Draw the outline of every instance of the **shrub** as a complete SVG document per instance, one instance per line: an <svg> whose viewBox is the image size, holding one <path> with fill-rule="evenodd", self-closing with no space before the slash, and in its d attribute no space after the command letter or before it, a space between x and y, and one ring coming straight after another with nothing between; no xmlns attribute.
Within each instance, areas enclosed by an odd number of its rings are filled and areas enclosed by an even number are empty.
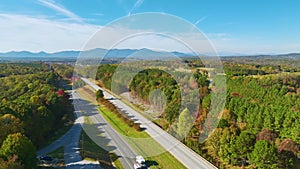
<svg viewBox="0 0 300 169"><path fill-rule="evenodd" d="M142 131L142 127L141 129L140 124L136 123L134 123L133 128L137 131Z"/></svg>

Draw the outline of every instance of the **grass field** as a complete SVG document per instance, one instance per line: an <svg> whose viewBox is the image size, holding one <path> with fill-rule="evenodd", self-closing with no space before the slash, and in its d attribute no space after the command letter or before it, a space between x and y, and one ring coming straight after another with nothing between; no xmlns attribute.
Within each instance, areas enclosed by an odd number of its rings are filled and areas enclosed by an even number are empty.
<svg viewBox="0 0 300 169"><path fill-rule="evenodd" d="M113 162L116 168L121 169L123 168L121 163L120 162L116 157L116 155L110 152L109 152L98 145L86 134L85 130L82 130L81 137L79 142L80 150L80 154L83 159L91 161L99 161L99 164L100 162L102 168L107 169L112 169L115 167L111 164ZM97 132L96 128L91 128L94 127L92 121L87 117L85 117L85 126L84 128L89 130L89 132ZM97 138L101 138L100 134L99 133L95 133Z"/></svg>
<svg viewBox="0 0 300 169"><path fill-rule="evenodd" d="M64 159L64 147L62 147L64 146L60 147L54 151L48 154L48 156L53 157L51 158Z"/></svg>
<svg viewBox="0 0 300 169"><path fill-rule="evenodd" d="M86 85L85 86L78 89L77 88L77 92L81 95L80 96L84 98L90 102L95 105L97 105L96 97L95 96L95 92L90 86Z"/></svg>
<svg viewBox="0 0 300 169"><path fill-rule="evenodd" d="M53 160L49 162L39 161L38 164L38 169L48 169L61 168L65 168L64 155L64 147L62 147L64 146L60 147L54 151L46 155L52 157Z"/></svg>
<svg viewBox="0 0 300 169"><path fill-rule="evenodd" d="M179 169L186 168L186 167L182 165L179 161L168 152L164 150L164 148L147 134L147 133L143 131L141 132L137 131L133 128L124 123L121 118L120 118L115 114L111 112L107 109L104 107L100 107L100 111L104 118L111 124L114 129L124 136L125 140L140 154L144 156L146 160L150 163L151 167L149 168L154 168L175 169ZM137 139L131 139L133 138L139 138Z"/></svg>

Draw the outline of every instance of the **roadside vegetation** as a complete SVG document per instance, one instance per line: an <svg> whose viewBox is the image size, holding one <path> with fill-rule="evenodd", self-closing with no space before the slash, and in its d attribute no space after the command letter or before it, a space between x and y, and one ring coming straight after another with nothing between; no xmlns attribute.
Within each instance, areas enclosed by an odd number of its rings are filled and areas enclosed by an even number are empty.
<svg viewBox="0 0 300 169"><path fill-rule="evenodd" d="M103 98L104 96L102 90L98 90L97 92L96 90L96 99L100 104L101 108L103 106L111 112L115 114L115 116L122 120L122 122L130 127L135 129L135 131L142 131L142 128L141 128L139 123L135 123L135 121L129 117L129 116L125 114L120 110L112 103L108 100Z"/></svg>
<svg viewBox="0 0 300 169"><path fill-rule="evenodd" d="M205 142L200 144L198 138L205 127L204 123L210 110L211 94L212 89L209 82L209 70L204 69L200 60L191 59L184 61L190 66L199 86L200 106L196 109L189 109L189 113L196 114L196 120L191 130L182 142L215 165L220 168L295 168L299 167L300 123L299 119L300 113L300 80L299 57L295 59L284 58L272 59L262 57L253 58L249 57L231 58L233 57L222 58L226 75L227 93L225 108L219 112L222 114L219 125ZM171 76L163 71L171 68L160 66L162 70L152 69L148 69L141 71L127 85L126 78L130 76L130 72L142 65L144 61L132 62L124 70L123 78L115 78L114 85L114 91L117 95L129 90L132 97L137 98L141 104L150 105L150 92L159 88L166 95L167 101L165 108L155 123L167 131L173 130L171 126L177 123L177 117L187 112L183 111L179 112L178 106L180 103L181 97L176 83ZM98 69L97 78L102 86L109 90L111 89L112 77L119 65L111 64L101 65ZM130 130L120 124L125 122L119 121L114 123L118 117L107 109L102 107L101 111L116 129L124 135L128 134ZM192 83L188 83L190 89L196 86ZM179 70L177 76L182 75ZM188 81L189 79L182 78Z"/></svg>
<svg viewBox="0 0 300 169"><path fill-rule="evenodd" d="M64 147L59 147L59 148L52 152L47 155L54 159L58 159L59 160L64 161Z"/></svg>
<svg viewBox="0 0 300 169"><path fill-rule="evenodd" d="M36 63L4 63L0 64L0 140L1 147L0 152L0 168L9 168L28 169L37 168L36 150L47 144L49 139L60 133L59 130L72 124L72 116L73 109L67 93L65 92L62 77L48 64L38 62Z"/></svg>
<svg viewBox="0 0 300 169"><path fill-rule="evenodd" d="M49 169L56 168L60 169L59 168L63 169L67 166L65 166L64 155L64 147L59 147L59 148L52 152L46 156L51 158L51 161L46 161L40 160L38 163L38 167L39 165L38 169Z"/></svg>

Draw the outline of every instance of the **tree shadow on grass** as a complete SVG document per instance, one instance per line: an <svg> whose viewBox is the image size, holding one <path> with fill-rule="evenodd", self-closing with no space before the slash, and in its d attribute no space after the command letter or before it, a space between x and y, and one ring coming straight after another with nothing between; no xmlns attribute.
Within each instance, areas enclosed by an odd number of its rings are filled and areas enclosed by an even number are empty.
<svg viewBox="0 0 300 169"><path fill-rule="evenodd" d="M158 163L156 161L150 160L146 160L145 163L147 167L156 166L158 166Z"/></svg>

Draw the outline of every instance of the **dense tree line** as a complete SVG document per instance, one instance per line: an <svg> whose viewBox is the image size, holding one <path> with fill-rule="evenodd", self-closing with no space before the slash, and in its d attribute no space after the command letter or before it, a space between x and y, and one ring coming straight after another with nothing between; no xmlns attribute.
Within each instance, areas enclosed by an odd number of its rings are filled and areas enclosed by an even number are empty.
<svg viewBox="0 0 300 169"><path fill-rule="evenodd" d="M68 79L72 78L74 69L74 67L70 65L66 64L61 64L63 63L59 64L57 63L55 64L51 64L51 66L59 76L63 78Z"/></svg>
<svg viewBox="0 0 300 169"><path fill-rule="evenodd" d="M197 70L193 74L193 80L191 77L187 76L185 72L175 71L173 75L169 74L163 70L155 69L146 69L137 73L131 81L127 81L126 78L129 77L131 72L135 72L134 67L127 67L122 69L122 77L120 78L116 77L114 83L115 92L119 94L126 90L122 89L128 89L133 96L137 97L146 104L148 104L152 101L156 101L158 102L163 100L150 100L149 94L154 90L159 89L166 97L166 104L162 118L166 118L170 126L174 122L179 114L184 108L181 109L181 92L192 93L188 98L188 96L184 98L184 105L188 105L193 97L191 95L195 96L199 95L202 99L210 93L208 88L209 82L206 75ZM114 74L118 66L119 65L113 65L101 65L98 70L97 75L97 79L100 80L102 85L107 88L111 90L112 78L113 75L118 76ZM195 114L199 114L199 108L195 105L189 105L190 111ZM181 91L180 86L178 85L176 80L179 80L183 82L188 82L183 90L187 91ZM198 102L200 103L200 99Z"/></svg>
<svg viewBox="0 0 300 169"><path fill-rule="evenodd" d="M53 70L47 64L37 63L24 64L20 63L16 64L9 64L0 64L0 68L9 68L9 70L1 70L2 74L5 77L0 78L0 142L1 146L0 152L0 166L4 164L5 168L14 168L15 164L19 168L23 167L27 169L36 167L36 159L35 150L41 147L49 137L53 135L54 132L62 127L68 120L73 109L68 96L60 86L61 82L61 77ZM13 72L13 73L2 73L6 71ZM5 166L8 164L12 166Z"/></svg>
<svg viewBox="0 0 300 169"><path fill-rule="evenodd" d="M101 85L106 88L109 89L111 89L111 85L112 77L117 67L117 65L107 64L103 64L105 65L100 65L97 72L96 77L96 79L101 81ZM88 74L87 72L86 74Z"/></svg>
<svg viewBox="0 0 300 169"><path fill-rule="evenodd" d="M202 150L202 154L222 168L229 168L233 166L249 166L257 168L295 168L299 165L300 125L299 117L300 115L300 77L298 73L283 74L278 72L277 74L256 76L240 76L236 73L240 71L233 68L227 68L227 72L230 74L227 79L227 88L228 86L226 109L223 111L223 115L218 127L207 141L203 144L201 148L195 147L196 150Z"/></svg>
<svg viewBox="0 0 300 169"><path fill-rule="evenodd" d="M256 67L261 67L265 70L271 71L280 68L282 72L283 71L290 72L299 72L300 70L299 68L300 60L299 54L286 54L288 55L270 56L262 56L264 55L258 56L241 56L237 57L235 56L229 57L231 56L223 57L221 59L223 63L224 64L235 65L239 65L244 67L246 66L250 66L252 65Z"/></svg>
<svg viewBox="0 0 300 169"><path fill-rule="evenodd" d="M225 109L222 112L218 126L210 136L204 143L199 143L199 138L200 134L203 130L203 124L210 109L211 95L208 80L205 72L194 71L194 76L197 80L199 88L201 106L197 110L181 109L178 107L182 96L177 83L171 75L161 70L155 69L148 69L141 71L131 80L130 84L124 84L124 79L118 79L120 84L128 87L131 94L137 97L145 104L149 104L151 97L148 96L152 91L158 89L164 92L167 102L166 107L161 117L157 122L160 126L167 126L163 128L168 130L170 125L176 123L177 131L182 131L186 127L180 124L190 120L187 115L196 113L196 120L187 136L182 142L200 154L220 168L230 168L243 166L249 168L296 168L299 166L300 124L300 80L299 69L293 67L289 67L290 64L285 60L283 66L269 64L261 64L253 61L244 63L238 63L226 60L224 63L227 80L227 93ZM113 75L119 65L103 65L98 69L97 76L103 86L110 89ZM197 65L203 65L193 60L185 61L192 67L197 68ZM190 83L188 88L193 88L194 83ZM190 80L183 77L186 82ZM181 75L180 70L177 75ZM176 116L180 116L176 121ZM166 121L168 125L163 125ZM136 64L131 63L133 67Z"/></svg>
<svg viewBox="0 0 300 169"><path fill-rule="evenodd" d="M40 63L41 62L37 62L35 63L1 63L0 66L0 77L5 77L11 75L16 75L33 74L37 72L48 71L50 70L50 69L49 65Z"/></svg>

